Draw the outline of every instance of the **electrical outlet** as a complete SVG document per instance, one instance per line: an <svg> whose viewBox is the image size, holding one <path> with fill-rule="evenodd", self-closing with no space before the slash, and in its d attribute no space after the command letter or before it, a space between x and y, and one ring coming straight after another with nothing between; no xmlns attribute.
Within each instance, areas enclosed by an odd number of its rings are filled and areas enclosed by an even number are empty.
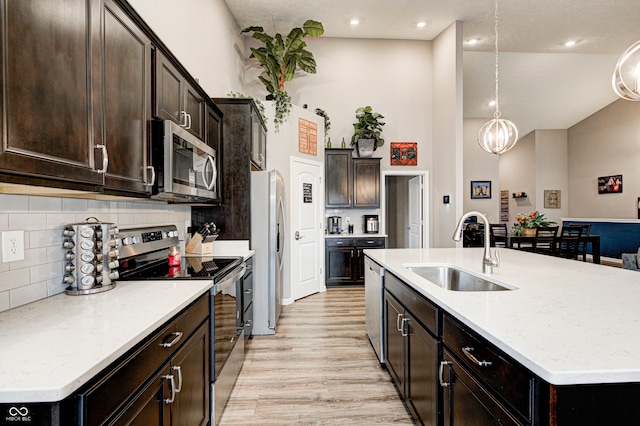
<svg viewBox="0 0 640 426"><path fill-rule="evenodd" d="M24 260L24 231L20 230L21 231L6 231L2 232L2 261L5 263L13 261Z"/></svg>

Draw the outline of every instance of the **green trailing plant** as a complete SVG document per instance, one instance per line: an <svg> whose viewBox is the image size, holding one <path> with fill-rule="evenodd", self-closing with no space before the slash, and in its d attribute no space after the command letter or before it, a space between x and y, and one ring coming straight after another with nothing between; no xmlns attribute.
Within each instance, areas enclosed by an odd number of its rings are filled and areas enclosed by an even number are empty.
<svg viewBox="0 0 640 426"><path fill-rule="evenodd" d="M355 145L359 139L372 139L375 141L373 150L375 150L384 144L384 140L381 135L383 126L386 124L380 120L385 116L373 111L371 106L364 106L356 109L356 122L353 123L354 129L354 133L351 140L351 145Z"/></svg>
<svg viewBox="0 0 640 426"><path fill-rule="evenodd" d="M331 123L330 118L327 113L323 110L319 108L315 108L315 113L320 116L323 117L324 123L325 142L327 141L330 128L331 128Z"/></svg>
<svg viewBox="0 0 640 426"><path fill-rule="evenodd" d="M256 48L252 47L250 57L257 60L263 71L259 78L269 93L273 96L276 110L274 120L276 130L288 117L291 107L291 99L284 89L285 82L293 79L295 72L298 68L310 74L316 74L316 63L312 53L306 49L307 45L304 41L305 36L317 37L324 34L324 29L321 23L313 20L307 20L301 28L297 27L292 29L285 38L281 34L277 33L273 36L266 33L261 26L250 26L242 30L242 33L250 33L251 37L261 42L263 46Z"/></svg>
<svg viewBox="0 0 640 426"><path fill-rule="evenodd" d="M235 98L244 98L251 99L255 102L259 112L264 122L268 121L267 120L265 107L263 103L258 99L251 96L249 96L239 92L230 91L227 95L227 96Z"/></svg>

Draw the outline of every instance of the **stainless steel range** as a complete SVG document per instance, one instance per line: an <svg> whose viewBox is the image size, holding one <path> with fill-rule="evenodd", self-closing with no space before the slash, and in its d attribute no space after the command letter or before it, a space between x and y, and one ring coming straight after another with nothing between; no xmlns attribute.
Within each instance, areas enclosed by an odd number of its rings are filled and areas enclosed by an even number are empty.
<svg viewBox="0 0 640 426"><path fill-rule="evenodd" d="M222 257L182 255L179 265L175 264L175 251L171 249L179 245L177 228L172 225L167 226L121 229L120 234L122 245L120 249L120 281L145 280L199 280L204 279L213 280L213 286L210 293L210 325L211 339L210 373L212 421L218 422L243 362L244 356L243 324L239 321L243 304L236 295L240 295L241 281L246 267L242 257Z"/></svg>

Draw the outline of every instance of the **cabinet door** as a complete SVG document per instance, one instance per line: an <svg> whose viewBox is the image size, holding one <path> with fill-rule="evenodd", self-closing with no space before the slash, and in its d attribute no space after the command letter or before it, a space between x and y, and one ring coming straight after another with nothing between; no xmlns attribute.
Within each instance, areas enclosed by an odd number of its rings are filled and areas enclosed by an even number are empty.
<svg viewBox="0 0 640 426"><path fill-rule="evenodd" d="M102 96L101 108L95 108L95 124L101 123L96 129L95 140L105 145L108 153L108 166L105 178L105 188L122 191L146 194L151 194L153 173L150 169L149 140L149 128L151 116L151 42L135 24L112 0L104 0L100 24L101 31L103 38L101 55L102 59L97 65L99 79L94 89L97 97Z"/></svg>
<svg viewBox="0 0 640 426"><path fill-rule="evenodd" d="M353 284L354 280L356 263L354 261L355 253L356 249L353 247L326 247L326 285L347 284Z"/></svg>
<svg viewBox="0 0 640 426"><path fill-rule="evenodd" d="M446 365L441 366L443 381L448 384L444 389L444 425L449 426L463 425L468 426L513 425L520 425L505 409L502 405L498 402L463 368L455 360L445 348L443 356L443 361Z"/></svg>
<svg viewBox="0 0 640 426"><path fill-rule="evenodd" d="M406 394L405 399L412 413L424 424L436 425L438 418L438 389L439 385L437 376L439 345L436 339L414 318L407 313L409 331L407 357L407 375Z"/></svg>
<svg viewBox="0 0 640 426"><path fill-rule="evenodd" d="M222 121L220 117L213 108L208 105L206 107L205 125L206 129L206 137L205 142L214 149L216 150L215 167L216 165L217 174L215 187L217 188L217 193L218 199L213 201L219 201L223 198L222 189L222 151L221 147L222 137Z"/></svg>
<svg viewBox="0 0 640 426"><path fill-rule="evenodd" d="M325 152L325 206L328 208L348 208L352 206L351 196L353 191L352 186L352 177L351 162L352 150L342 149L327 149Z"/></svg>
<svg viewBox="0 0 640 426"><path fill-rule="evenodd" d="M396 385L400 392L404 398L405 392L405 339L403 335L403 328L405 324L404 318L404 309L400 303L389 292L385 291L384 326L384 330L386 341L385 351L386 359L386 365Z"/></svg>
<svg viewBox="0 0 640 426"><path fill-rule="evenodd" d="M186 121L183 108L184 87L185 81L179 72L169 60L160 52L156 48L155 59L155 75L156 79L155 86L155 116L159 118L171 120L183 126Z"/></svg>
<svg viewBox="0 0 640 426"><path fill-rule="evenodd" d="M107 423L116 426L134 426L163 425L170 424L170 406L165 400L170 398L171 386L165 377L171 372L167 364L142 390L127 406L128 407Z"/></svg>
<svg viewBox="0 0 640 426"><path fill-rule="evenodd" d="M353 160L353 208L380 208L380 159L368 159L358 158Z"/></svg>
<svg viewBox="0 0 640 426"><path fill-rule="evenodd" d="M261 118L259 113L253 105L251 111L252 136L251 145L251 161L258 170L266 170L266 132Z"/></svg>
<svg viewBox="0 0 640 426"><path fill-rule="evenodd" d="M177 353L173 359L171 365L172 374L176 377L176 390L175 399L171 406L171 426L195 426L208 424L210 416L209 349L209 321L206 321L184 345Z"/></svg>
<svg viewBox="0 0 640 426"><path fill-rule="evenodd" d="M0 99L0 130L2 141L0 152L0 172L46 178L38 183L51 185L50 179L94 185L103 183L103 176L94 171L94 149L92 137L93 129L89 113L92 102L88 69L90 52L93 45L90 41L90 4L94 2L88 0L71 2L64 0L38 1L24 1L2 0L0 43L2 60L0 66L3 82L3 95Z"/></svg>
<svg viewBox="0 0 640 426"><path fill-rule="evenodd" d="M205 104L204 100L198 91L189 84L185 82L184 86L185 90L184 95L184 109L188 115L189 119L189 126L187 130L199 139L204 141L205 137L204 129L205 117Z"/></svg>

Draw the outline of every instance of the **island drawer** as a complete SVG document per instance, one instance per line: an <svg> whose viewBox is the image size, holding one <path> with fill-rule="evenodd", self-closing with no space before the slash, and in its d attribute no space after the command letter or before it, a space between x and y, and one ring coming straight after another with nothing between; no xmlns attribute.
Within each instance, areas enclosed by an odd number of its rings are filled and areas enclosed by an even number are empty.
<svg viewBox="0 0 640 426"><path fill-rule="evenodd" d="M355 238L355 246L362 248L385 248L385 237L372 237L370 238Z"/></svg>
<svg viewBox="0 0 640 426"><path fill-rule="evenodd" d="M493 345L448 315L444 313L443 328L443 343L458 359L487 389L529 422L532 417L536 379L532 373Z"/></svg>
<svg viewBox="0 0 640 426"><path fill-rule="evenodd" d="M149 379L188 339L209 316L209 297L208 293L148 336L145 340L103 371L96 380L84 391L79 395L80 411L87 424L101 424L116 411L137 391L138 387Z"/></svg>
<svg viewBox="0 0 640 426"><path fill-rule="evenodd" d="M391 273L385 273L384 280L386 290L396 297L412 315L416 319L435 336L439 336L438 319L438 310L436 306L402 282Z"/></svg>

